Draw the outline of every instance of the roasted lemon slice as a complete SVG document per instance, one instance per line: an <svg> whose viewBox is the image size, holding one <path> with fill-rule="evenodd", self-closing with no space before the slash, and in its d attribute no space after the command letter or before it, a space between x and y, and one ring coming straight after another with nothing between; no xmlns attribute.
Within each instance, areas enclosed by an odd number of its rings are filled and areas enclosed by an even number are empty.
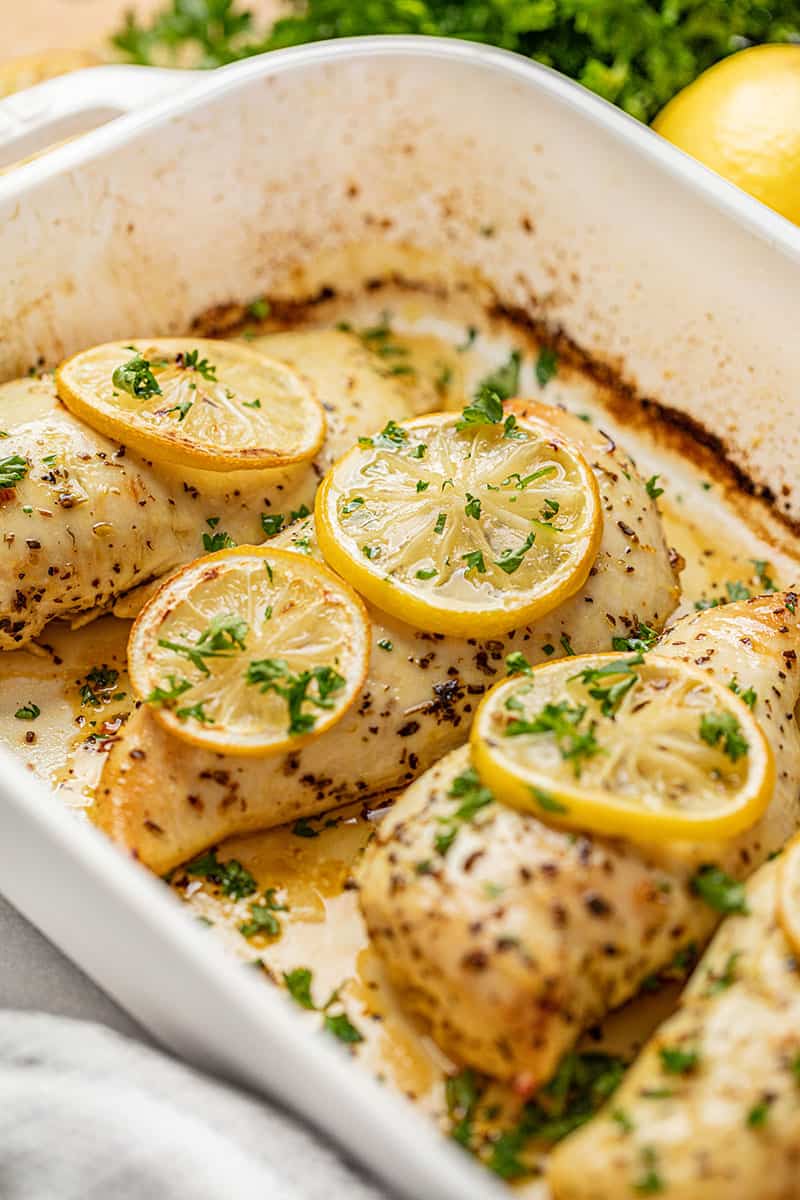
<svg viewBox="0 0 800 1200"><path fill-rule="evenodd" d="M781 855L778 867L777 913L780 924L795 953L800 954L800 836L796 836L788 844Z"/></svg>
<svg viewBox="0 0 800 1200"><path fill-rule="evenodd" d="M65 361L56 372L57 389L66 406L92 427L150 457L172 463L216 471L276 467L312 458L325 438L325 412L305 381L291 368L241 344L204 339L145 339L130 343L116 342L93 347Z"/></svg>
<svg viewBox="0 0 800 1200"><path fill-rule="evenodd" d="M479 707L471 736L473 762L485 784L502 800L559 825L638 840L726 838L754 824L766 809L774 786L774 765L770 747L750 708L727 688L682 661L654 654L625 656L602 654L566 658L508 679L489 691Z"/></svg>
<svg viewBox="0 0 800 1200"><path fill-rule="evenodd" d="M544 421L504 416L498 400L498 419L482 421L465 414L438 413L397 424L391 421L376 437L364 438L330 470L317 492L316 513L319 544L325 559L377 607L426 631L443 634L495 636L548 612L583 585L594 560L601 535L601 508L595 476L578 450Z"/></svg>
<svg viewBox="0 0 800 1200"><path fill-rule="evenodd" d="M288 550L249 546L221 551L199 559L168 579L143 609L132 628L128 648L129 673L135 693L149 704L165 728L182 739L226 754L263 755L293 747L315 737L344 716L363 684L369 660L370 624L362 601L343 581L305 555Z"/></svg>

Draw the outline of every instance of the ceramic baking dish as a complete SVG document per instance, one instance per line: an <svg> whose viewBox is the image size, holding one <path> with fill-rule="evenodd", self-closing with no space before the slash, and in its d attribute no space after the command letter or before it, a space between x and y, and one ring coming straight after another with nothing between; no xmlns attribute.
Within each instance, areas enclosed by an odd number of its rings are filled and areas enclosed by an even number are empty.
<svg viewBox="0 0 800 1200"><path fill-rule="evenodd" d="M800 232L633 121L559 75L503 52L455 42L381 38L330 43L278 53L202 77L146 74L135 68L100 68L46 84L0 106L4 162L39 151L48 140L92 131L0 177L0 379L106 339L183 330L203 309L260 294L307 299L341 284L342 262L355 283L376 265L389 274L416 248L415 285L434 288L476 279L493 305L555 333L650 421L667 422L712 447L743 487L767 497L789 538L800 521L797 322ZM390 1095L299 1022L281 995L257 984L205 937L157 883L71 817L15 759L0 758L0 891L158 1038L184 1057L278 1097L322 1128L408 1197L476 1197L506 1193L440 1136L410 1107Z"/></svg>

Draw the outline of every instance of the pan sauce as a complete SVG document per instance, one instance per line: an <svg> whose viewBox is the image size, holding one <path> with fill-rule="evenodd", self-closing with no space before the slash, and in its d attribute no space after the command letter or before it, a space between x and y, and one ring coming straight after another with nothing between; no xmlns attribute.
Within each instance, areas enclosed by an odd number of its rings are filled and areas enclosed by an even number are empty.
<svg viewBox="0 0 800 1200"><path fill-rule="evenodd" d="M392 339L404 345L417 374L398 378L398 386L424 388L448 407L459 407L478 381L516 346L524 353L521 394L533 393L585 416L631 451L644 477L657 474L668 539L683 559L684 609L703 598L725 595L729 582L759 590L758 574L779 586L794 583L799 575L786 533L757 502L739 496L708 454L681 455L674 430L624 427L609 390L576 368L562 365L541 393L532 375L538 349L508 321L487 317L463 295L455 302L387 285L350 302L332 300L299 315L304 328L344 322L358 330L379 324L382 313L391 313ZM382 812L380 799L366 807L352 806L331 815L250 837L232 839L218 848L220 862L235 858L254 876L260 892L274 888L280 937L244 936L238 929L250 916L250 899L230 900L211 884L178 869L170 884L212 935L222 937L233 955L280 982L283 974L305 966L313 969L312 994L319 1005L337 988L348 1017L364 1040L349 1048L378 1077L418 1102L446 1131L450 1126L443 1080L455 1068L398 1007L368 942L351 882L353 866ZM88 815L105 751L132 705L125 670L125 645L130 622L104 616L79 630L51 624L37 652L21 651L0 655L0 674L5 702L0 708L0 738L58 790L66 805ZM674 1003L676 990L669 986L610 1017L603 1032L584 1040L585 1048L606 1048L627 1058ZM511 1125L521 1101L499 1085L491 1085L482 1097L476 1128L478 1137ZM46 393L33 379L20 388L19 405L12 403L2 417L6 427L36 415L36 405L46 406ZM111 685L99 686L86 673L99 663L119 673ZM41 708L41 717L30 723L14 719L17 708L30 702ZM525 1193L540 1194L536 1181L522 1185Z"/></svg>

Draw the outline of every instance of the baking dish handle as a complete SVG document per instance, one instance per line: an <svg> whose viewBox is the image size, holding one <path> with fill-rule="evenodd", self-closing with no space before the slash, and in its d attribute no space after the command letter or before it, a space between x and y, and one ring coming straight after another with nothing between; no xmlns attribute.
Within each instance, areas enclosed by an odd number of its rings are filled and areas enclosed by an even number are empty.
<svg viewBox="0 0 800 1200"><path fill-rule="evenodd" d="M196 84L206 72L123 65L110 65L87 68L59 76L14 94L0 102L0 169L29 158L66 139L85 133L133 110Z"/></svg>

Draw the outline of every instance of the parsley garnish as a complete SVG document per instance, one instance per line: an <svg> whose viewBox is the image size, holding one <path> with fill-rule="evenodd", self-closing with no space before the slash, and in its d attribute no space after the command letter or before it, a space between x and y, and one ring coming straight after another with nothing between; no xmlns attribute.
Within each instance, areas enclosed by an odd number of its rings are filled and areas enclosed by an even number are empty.
<svg viewBox="0 0 800 1200"><path fill-rule="evenodd" d="M514 550L508 548L502 552L499 559L494 561L494 565L498 567L506 573L509 574L516 572L521 565L524 557L534 544L536 536L535 532L531 531L521 546Z"/></svg>
<svg viewBox="0 0 800 1200"><path fill-rule="evenodd" d="M518 490L523 490L531 483L539 479L557 472L557 467L553 465L547 465L524 477L517 472L511 474L502 481L502 486L511 486L514 480L513 486Z"/></svg>
<svg viewBox="0 0 800 1200"><path fill-rule="evenodd" d="M184 354L178 354L176 358L177 364L185 368L196 370L205 380L217 382L216 367L209 363L206 358L199 359L199 350L195 349Z"/></svg>
<svg viewBox="0 0 800 1200"><path fill-rule="evenodd" d="M315 1010L316 1006L311 995L311 986L313 975L311 969L300 967L288 972L283 972L283 979L292 998L298 1005L308 1010Z"/></svg>
<svg viewBox="0 0 800 1200"><path fill-rule="evenodd" d="M232 537L225 531L218 531L211 535L204 532L202 536L202 542L205 551L212 552L235 547L236 543Z"/></svg>
<svg viewBox="0 0 800 1200"><path fill-rule="evenodd" d="M751 560L755 570L757 579L759 586L764 593L773 593L778 590L777 586L769 574L769 564L764 560Z"/></svg>
<svg viewBox="0 0 800 1200"><path fill-rule="evenodd" d="M462 561L465 561L467 565L466 570L474 570L479 573L485 573L486 569L484 557L482 551L476 550L462 555Z"/></svg>
<svg viewBox="0 0 800 1200"><path fill-rule="evenodd" d="M648 496L654 500L661 496L664 492L664 488L657 485L657 482L660 477L658 474L654 474L647 480L645 485Z"/></svg>
<svg viewBox="0 0 800 1200"><path fill-rule="evenodd" d="M659 1052L662 1068L667 1074L677 1074L682 1075L689 1074L696 1070L700 1060L699 1052L693 1049L685 1050L679 1047L671 1047L665 1046L660 1048Z"/></svg>
<svg viewBox="0 0 800 1200"><path fill-rule="evenodd" d="M286 905L279 904L276 900L276 889L271 888L266 891L263 903L251 903L250 908L250 916L249 920L239 925L239 930L246 939L260 934L269 937L276 937L280 935L283 928L274 913L288 910Z"/></svg>
<svg viewBox="0 0 800 1200"><path fill-rule="evenodd" d="M234 653L245 649L245 641L248 630L248 622L234 614L219 614L213 618L196 643L182 643L166 639L159 639L158 644L186 658L206 676L211 672L205 662L205 658L222 657L230 658Z"/></svg>
<svg viewBox="0 0 800 1200"><path fill-rule="evenodd" d="M446 512L440 512L437 517L434 527L434 534L441 535L444 531L446 523Z"/></svg>
<svg viewBox="0 0 800 1200"><path fill-rule="evenodd" d="M708 744L713 747L718 746L721 741L724 753L734 762L748 753L749 746L747 741L742 734L739 722L733 714L726 712L711 712L702 715L699 729L700 737Z"/></svg>
<svg viewBox="0 0 800 1200"><path fill-rule="evenodd" d="M260 518L263 531L266 537L273 537L280 533L283 527L285 518L283 513L262 513Z"/></svg>
<svg viewBox="0 0 800 1200"><path fill-rule="evenodd" d="M390 652L393 650L393 643L390 639L384 638L378 640L377 645L385 651Z"/></svg>
<svg viewBox="0 0 800 1200"><path fill-rule="evenodd" d="M177 717L182 720L192 719L204 724L214 724L213 719L206 714L204 705L207 701L199 701L192 705L188 705L175 710Z"/></svg>
<svg viewBox="0 0 800 1200"><path fill-rule="evenodd" d="M314 713L303 711L303 705L313 705L320 709L330 709L335 706L331 697L344 687L346 679L330 666L319 666L296 674L291 671L285 659L264 659L251 661L247 669L246 680L249 685L258 685L262 693L273 692L282 697L287 704L289 719L288 732L293 735L303 734L314 728L317 718ZM315 693L309 692L313 686Z"/></svg>
<svg viewBox="0 0 800 1200"><path fill-rule="evenodd" d="M31 701L16 710L14 715L16 719L23 720L27 720L31 721L37 719L41 713L41 707Z"/></svg>
<svg viewBox="0 0 800 1200"><path fill-rule="evenodd" d="M692 891L702 898L709 906L722 913L747 915L750 911L747 905L745 887L743 883L735 880L717 865L707 863L697 871L691 882Z"/></svg>
<svg viewBox="0 0 800 1200"><path fill-rule="evenodd" d="M544 388L550 380L556 376L558 371L558 357L556 353L553 349L544 346L539 352L535 365L535 375L540 387Z"/></svg>
<svg viewBox="0 0 800 1200"><path fill-rule="evenodd" d="M543 811L555 814L563 814L569 811L568 807L558 800L550 793L543 789L533 786L529 789L533 797Z"/></svg>
<svg viewBox="0 0 800 1200"><path fill-rule="evenodd" d="M145 699L145 702L157 707L172 707L175 701L187 691L191 689L192 685L187 679L178 680L174 674L169 674L165 686L157 685Z"/></svg>
<svg viewBox="0 0 800 1200"><path fill-rule="evenodd" d="M345 1044L354 1044L364 1041L363 1036L347 1017L345 1012L337 1014L326 1013L324 1019L324 1028Z"/></svg>
<svg viewBox="0 0 800 1200"><path fill-rule="evenodd" d="M658 1169L658 1160L655 1150L651 1147L644 1147L641 1152L642 1173L634 1183L634 1190L641 1195L652 1195L662 1193L665 1189L664 1181Z"/></svg>
<svg viewBox="0 0 800 1200"><path fill-rule="evenodd" d="M748 1127L753 1128L762 1128L766 1123L773 1097L766 1094L763 1099L754 1105L748 1112L746 1122Z"/></svg>
<svg viewBox="0 0 800 1200"><path fill-rule="evenodd" d="M752 687L743 690L738 681L738 677L734 675L728 685L729 689L735 694L752 710L757 702L757 694Z"/></svg>
<svg viewBox="0 0 800 1200"><path fill-rule="evenodd" d="M639 675L632 668L644 662L640 653L635 658L615 660L606 664L600 668L587 668L568 678L573 679L579 678L586 687L590 696L601 704L601 711L604 716L610 717L615 715L623 699L639 679ZM605 682L616 678L617 683Z"/></svg>
<svg viewBox="0 0 800 1200"><path fill-rule="evenodd" d="M527 675L531 674L532 669L530 664L523 654L519 651L513 651L506 656L505 663L508 675L526 674Z"/></svg>
<svg viewBox="0 0 800 1200"><path fill-rule="evenodd" d="M631 651L636 652L643 652L651 649L658 639L658 632L646 624L639 624L631 635L624 637L612 637L612 649L619 652Z"/></svg>
<svg viewBox="0 0 800 1200"><path fill-rule="evenodd" d="M481 809L493 802L494 798L490 790L482 785L474 768L467 768L454 778L448 791L448 797L458 800L458 804L454 812L448 817L441 817L437 819L442 828L434 839L434 848L442 856L446 855L457 835L462 824L472 820Z"/></svg>
<svg viewBox="0 0 800 1200"><path fill-rule="evenodd" d="M393 420L389 420L381 432L373 437L359 437L358 444L363 448L373 447L377 448L396 449L408 441L408 432L400 426ZM422 455L411 455L416 458Z"/></svg>
<svg viewBox="0 0 800 1200"><path fill-rule="evenodd" d="M156 395L161 395L162 391L152 371L150 362L137 351L133 358L115 368L112 375L112 383L114 387L129 394L138 399L146 399Z"/></svg>
<svg viewBox="0 0 800 1200"><path fill-rule="evenodd" d="M481 515L481 503L480 499L466 492L465 516L475 519L480 519Z"/></svg>
<svg viewBox="0 0 800 1200"><path fill-rule="evenodd" d="M717 975L712 971L708 971L708 981L704 995L714 995L726 990L736 982L736 964L741 955L741 951L734 951L728 957L721 974Z"/></svg>
<svg viewBox="0 0 800 1200"><path fill-rule="evenodd" d="M554 704L549 702L533 720L517 718L509 722L503 731L506 737L544 733L553 733L562 759L572 762L575 776L579 777L584 760L603 752L595 737L593 722L586 731L579 728L586 713L586 705L572 706L567 700Z"/></svg>
<svg viewBox="0 0 800 1200"><path fill-rule="evenodd" d="M363 497L354 497L353 499L342 505L342 515L349 515L365 504Z"/></svg>
<svg viewBox="0 0 800 1200"><path fill-rule="evenodd" d="M100 667L91 667L86 676L86 682L81 688L80 692L82 705L88 705L99 708L101 704L110 700L110 693L116 685L119 677L119 672L115 669L104 665Z"/></svg>
<svg viewBox="0 0 800 1200"><path fill-rule="evenodd" d="M7 489L14 488L27 475L29 467L27 459L17 454L0 459L0 489Z"/></svg>
<svg viewBox="0 0 800 1200"><path fill-rule="evenodd" d="M456 1074L448 1076L445 1083L445 1094L448 1116L451 1123L450 1136L462 1146L469 1147L472 1137L472 1123L480 1095L477 1078L472 1068L466 1068Z"/></svg>
<svg viewBox="0 0 800 1200"><path fill-rule="evenodd" d="M569 638L567 634L563 633L560 638L560 643L564 651L567 656L575 656L575 652L572 646ZM543 650L547 653L552 653L552 650L548 652L546 647L543 646Z"/></svg>
<svg viewBox="0 0 800 1200"><path fill-rule="evenodd" d="M493 424L499 424L503 418L503 409L501 397L495 392L482 390L478 392L472 403L463 409L461 418L456 424L456 429L460 431L474 425Z"/></svg>
<svg viewBox="0 0 800 1200"><path fill-rule="evenodd" d="M188 863L184 868L187 874L204 878L220 887L224 895L236 900L244 898L255 893L258 887L252 875L236 858L222 862L218 861L216 848L212 848Z"/></svg>
<svg viewBox="0 0 800 1200"><path fill-rule="evenodd" d="M177 403L177 404L166 410L168 414L174 412L178 412L178 421L182 422L193 405L193 400L184 398Z"/></svg>
<svg viewBox="0 0 800 1200"><path fill-rule="evenodd" d="M315 838L320 836L320 831L314 828L306 818L300 818L294 822L291 832L295 836L307 839Z"/></svg>
<svg viewBox="0 0 800 1200"><path fill-rule="evenodd" d="M420 568L415 573L415 577L420 580L425 581L430 579L437 575L437 571L435 568Z"/></svg>

